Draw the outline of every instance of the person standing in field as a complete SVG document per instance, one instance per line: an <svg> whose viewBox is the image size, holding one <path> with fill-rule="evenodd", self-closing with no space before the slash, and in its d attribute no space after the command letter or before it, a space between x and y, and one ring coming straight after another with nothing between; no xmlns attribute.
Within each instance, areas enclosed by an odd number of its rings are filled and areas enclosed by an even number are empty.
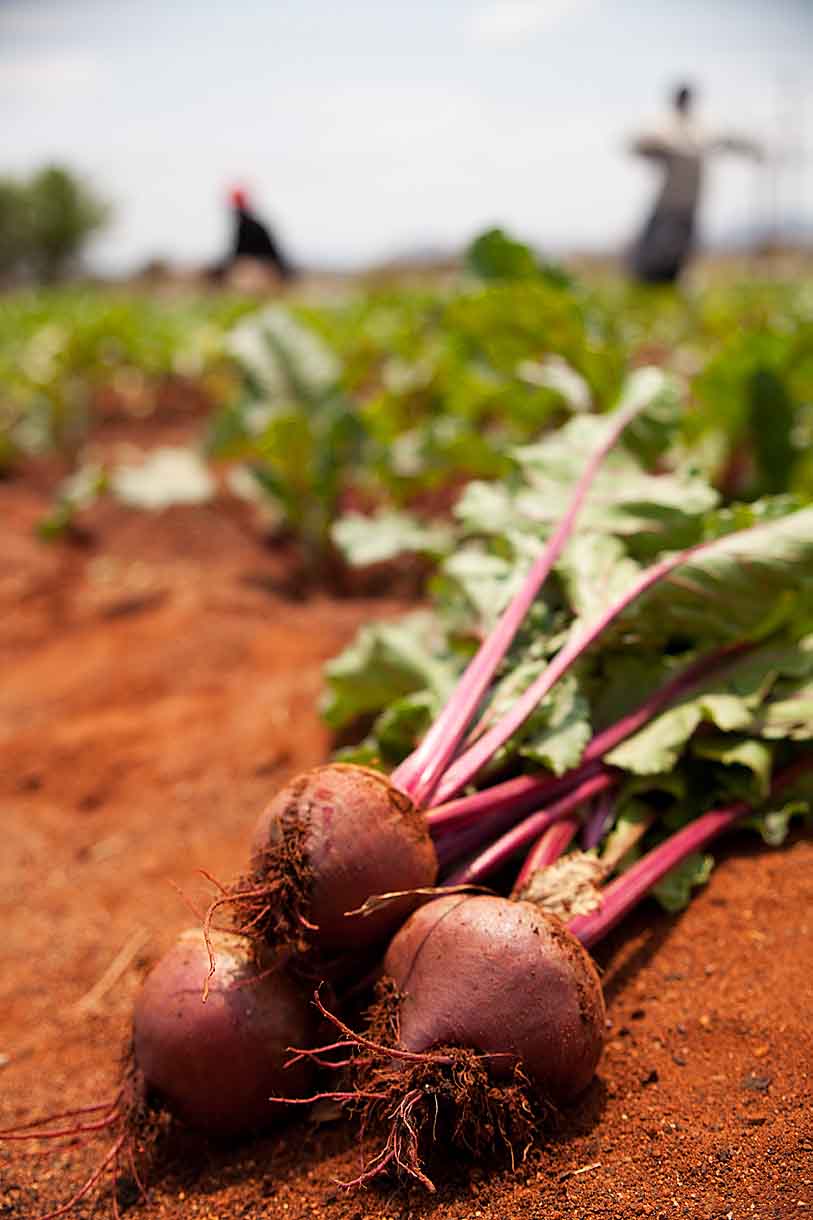
<svg viewBox="0 0 813 1220"><path fill-rule="evenodd" d="M267 225L260 220L251 206L247 191L239 187L231 190L229 196L233 225L231 247L226 259L215 268L216 279L243 272L254 266L262 275L270 272L276 280L288 281L294 278L294 268L283 252L277 240Z"/></svg>
<svg viewBox="0 0 813 1220"><path fill-rule="evenodd" d="M688 85L682 85L673 92L671 113L662 126L639 136L632 143L631 152L657 163L663 170L663 181L653 209L631 251L629 265L632 276L643 283L675 283L691 256L695 241L696 221L706 159L712 153L730 151L761 159L761 149L753 142L735 135L706 135L697 125L693 115L694 92Z"/></svg>

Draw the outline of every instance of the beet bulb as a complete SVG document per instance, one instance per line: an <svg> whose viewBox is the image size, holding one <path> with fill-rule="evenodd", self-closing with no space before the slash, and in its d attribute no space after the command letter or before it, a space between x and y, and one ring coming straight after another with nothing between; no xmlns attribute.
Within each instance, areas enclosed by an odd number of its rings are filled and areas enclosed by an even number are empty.
<svg viewBox="0 0 813 1220"><path fill-rule="evenodd" d="M540 1095L558 1105L576 1098L592 1080L604 1044L605 1008L598 974L587 952L560 920L527 902L486 895L454 895L434 900L414 913L392 941L383 968L401 995L399 1009L400 1047L417 1053L444 1046L466 1047L495 1058L484 1060L491 1075L498 1079L512 1073L517 1063Z"/></svg>
<svg viewBox="0 0 813 1220"><path fill-rule="evenodd" d="M131 1040L118 1090L110 1100L51 1115L0 1131L0 1140L51 1141L65 1139L81 1142L102 1133L111 1141L93 1172L67 1201L40 1216L38 1220L54 1220L71 1212L110 1171L116 1180L124 1168L143 1194L142 1173L168 1118L211 1136L230 1138L265 1128L286 1114L283 1105L269 1098L293 1099L301 1096L309 1083L312 1067L306 1058L285 1067L291 1057L287 1049L292 1043L310 1044L317 1019L312 1005L283 967L263 958L245 938L219 931L210 933L208 943L201 930L186 931L150 971L135 1001ZM212 952L218 969L205 1003L201 996Z"/></svg>
<svg viewBox="0 0 813 1220"><path fill-rule="evenodd" d="M269 1125L282 1111L269 1103L269 1096L301 1096L308 1085L308 1064L298 1063L285 1070L286 1047L308 1044L314 1031L314 1013L308 997L283 969L270 969L246 939L220 930L209 935L217 967L205 1004L201 997L202 982L209 968L208 950L201 931L185 932L149 973L135 1002L133 1021L133 1055L136 1069L143 1077L150 1103L191 1127L215 1136L234 1136Z"/></svg>
<svg viewBox="0 0 813 1220"><path fill-rule="evenodd" d="M432 886L437 876L437 857L423 816L410 799L379 772L355 765L334 764L316 767L291 781L277 794L258 819L252 842L252 876L233 895L239 901L240 926L260 927L273 943L302 944L329 955L353 952L387 940L419 901L409 896L386 904L371 915L350 915L371 896Z"/></svg>
<svg viewBox="0 0 813 1220"><path fill-rule="evenodd" d="M591 1081L602 1052L606 1011L597 972L587 952L559 919L526 902L487 895L454 895L437 898L414 912L393 939L385 957L384 974L365 1035L358 1035L316 1000L324 1015L340 1030L352 1053L336 1065L351 1063L352 1087L332 1095L361 1114L363 1130L382 1133L383 1143L351 1185L362 1185L386 1171L409 1177L434 1190L423 1164L432 1145L442 1142L475 1156L489 1155L501 1146L515 1159L527 1149L553 1112L582 1093ZM343 1043L301 1053L320 1064Z"/></svg>

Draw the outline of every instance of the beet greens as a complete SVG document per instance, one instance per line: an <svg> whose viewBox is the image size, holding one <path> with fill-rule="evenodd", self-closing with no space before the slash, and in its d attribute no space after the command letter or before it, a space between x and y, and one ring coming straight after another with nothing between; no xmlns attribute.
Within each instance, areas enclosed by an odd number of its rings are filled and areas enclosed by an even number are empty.
<svg viewBox="0 0 813 1220"><path fill-rule="evenodd" d="M652 802L678 824L733 795L758 802L767 790L784 725L794 742L809 737L810 719L799 713L813 676L813 513L779 497L720 511L695 477L648 476L624 454L620 471L642 497L625 501L621 490L596 478L581 514L588 520L560 551L547 583L539 590L442 776L432 773L436 804L427 814L444 884L490 880L559 819L581 813L586 803L613 794L600 830L608 834L633 803ZM393 776L416 777L426 747L414 744L439 696L433 677L461 665L464 685L473 667L463 664L469 642L486 637L507 589L538 569L548 492L561 502L563 482L578 466L568 429L520 454L517 481L497 492L470 486L458 508L462 537L440 570L432 619L404 620L399 638L379 637L389 661L382 671L374 628L328 667L328 719L343 725L346 685L357 677L362 689L373 689L368 675L377 667L380 693L396 673L400 690L374 723L372 734L350 757L396 762ZM690 545L670 550L677 537Z"/></svg>

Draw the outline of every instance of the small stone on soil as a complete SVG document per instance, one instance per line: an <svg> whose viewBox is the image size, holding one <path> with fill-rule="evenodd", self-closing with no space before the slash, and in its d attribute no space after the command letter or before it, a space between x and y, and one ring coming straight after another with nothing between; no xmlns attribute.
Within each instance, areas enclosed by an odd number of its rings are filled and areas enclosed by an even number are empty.
<svg viewBox="0 0 813 1220"><path fill-rule="evenodd" d="M741 1087L746 1090L761 1093L766 1093L772 1081L772 1077L769 1075L761 1076L753 1073L749 1073L743 1078Z"/></svg>

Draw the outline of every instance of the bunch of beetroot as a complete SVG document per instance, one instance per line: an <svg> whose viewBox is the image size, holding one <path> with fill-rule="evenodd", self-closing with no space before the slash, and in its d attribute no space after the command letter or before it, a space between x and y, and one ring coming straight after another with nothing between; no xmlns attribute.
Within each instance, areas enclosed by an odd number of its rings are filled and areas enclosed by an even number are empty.
<svg viewBox="0 0 813 1220"><path fill-rule="evenodd" d="M389 777L374 767L344 762L318 767L288 782L256 823L248 872L214 900L201 930L184 935L148 976L135 1005L132 1043L120 1092L110 1105L63 1117L64 1125L14 1129L6 1140L110 1130L113 1140L96 1175L51 1218L67 1210L90 1189L108 1164L128 1164L137 1178L140 1156L166 1115L210 1134L232 1136L263 1128L286 1114L286 1104L329 1095L343 1100L376 1142L357 1183L394 1170L432 1187L425 1166L427 1140L440 1122L451 1142L476 1154L501 1144L519 1156L549 1115L588 1087L600 1057L606 1018L598 975L584 946L591 947L652 887L676 877L691 886L700 850L736 820L757 817L764 836L777 838L795 811L813 755L803 745L813 732L803 709L813 687L813 512L773 501L726 513L709 503L709 490L646 471L658 416L642 381L613 416L591 420L593 445L575 459L560 436L542 448L535 498L521 487L487 512L491 533L512 541L513 591L485 631L457 675L442 657L426 666L439 680L401 709L414 734ZM392 715L379 720L374 762L392 752ZM358 1021L359 999L375 984L377 993L365 1025ZM627 429L631 449L620 456L616 443ZM444 705L436 695L452 673ZM458 618L450 636L466 639ZM481 892L486 879L501 893Z"/></svg>

